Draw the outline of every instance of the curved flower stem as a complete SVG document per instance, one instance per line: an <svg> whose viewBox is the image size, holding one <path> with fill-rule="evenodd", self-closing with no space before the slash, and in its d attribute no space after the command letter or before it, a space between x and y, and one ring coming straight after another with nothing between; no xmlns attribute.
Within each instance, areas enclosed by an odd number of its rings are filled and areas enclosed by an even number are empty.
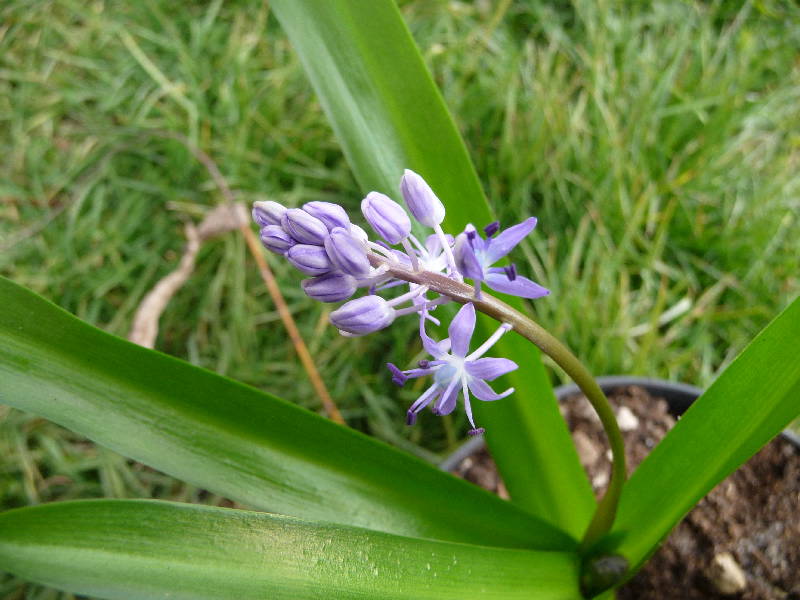
<svg viewBox="0 0 800 600"><path fill-rule="evenodd" d="M441 274L428 271L412 271L398 265L391 265L386 274L399 279L426 286L431 290L461 303L472 302L476 309L503 323L507 323L518 333L530 341L551 358L569 375L582 391L598 415L608 438L612 453L612 472L608 487L581 541L580 550L585 553L610 529L613 523L623 485L627 477L623 439L613 411L606 396L589 372L568 348L538 324L520 312L494 297L484 293L476 299L474 287ZM369 258L374 267L384 262L381 257L371 254Z"/></svg>

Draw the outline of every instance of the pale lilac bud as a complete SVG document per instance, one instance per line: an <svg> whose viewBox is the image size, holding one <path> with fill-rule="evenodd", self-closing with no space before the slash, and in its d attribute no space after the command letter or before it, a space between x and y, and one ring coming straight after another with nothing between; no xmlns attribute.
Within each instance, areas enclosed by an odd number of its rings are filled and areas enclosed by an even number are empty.
<svg viewBox="0 0 800 600"><path fill-rule="evenodd" d="M296 244L289 249L286 253L286 257L290 263L303 273L314 276L318 275L322 275L333 270L334 268L324 247L315 245L301 244Z"/></svg>
<svg viewBox="0 0 800 600"><path fill-rule="evenodd" d="M351 276L341 272L332 272L327 274L303 280L301 284L304 291L310 298L323 302L337 302L345 300L351 297L355 292L357 288L356 280Z"/></svg>
<svg viewBox="0 0 800 600"><path fill-rule="evenodd" d="M282 205L277 202L271 201L257 201L253 203L252 216L255 222L261 227L269 225L281 225L281 218L287 209Z"/></svg>
<svg viewBox="0 0 800 600"><path fill-rule="evenodd" d="M286 210L281 219L281 225L294 239L303 244L322 245L328 234L328 230L324 223L320 220L301 209L295 208Z"/></svg>
<svg viewBox="0 0 800 600"><path fill-rule="evenodd" d="M430 227L434 227L441 224L445 215L445 207L422 177L413 171L406 169L401 181L401 192L409 210L416 220L423 225Z"/></svg>
<svg viewBox="0 0 800 600"><path fill-rule="evenodd" d="M363 243L352 235L347 229L336 227L325 240L325 248L332 263L342 271L357 278L366 277L370 272L370 264Z"/></svg>
<svg viewBox="0 0 800 600"><path fill-rule="evenodd" d="M265 248L277 254L284 254L293 246L297 243L292 237L283 230L283 228L277 225L268 225L261 228L260 233L260 239Z"/></svg>
<svg viewBox="0 0 800 600"><path fill-rule="evenodd" d="M354 224L350 224L350 230L351 234L355 236L358 239L365 243L369 241L369 237L365 230L359 226Z"/></svg>
<svg viewBox="0 0 800 600"><path fill-rule="evenodd" d="M342 331L355 335L364 335L384 328L391 324L395 317L395 311L382 297L375 295L368 295L348 302L330 314L330 320L332 324Z"/></svg>
<svg viewBox="0 0 800 600"><path fill-rule="evenodd" d="M348 216L343 207L334 203L319 201L313 201L303 205L303 210L309 214L323 222L330 232L336 227L341 227L346 229L351 225Z"/></svg>
<svg viewBox="0 0 800 600"><path fill-rule="evenodd" d="M361 207L363 215L375 232L390 244L398 244L409 235L411 230L411 225L409 217L403 208L387 196L378 192L371 192L362 200Z"/></svg>

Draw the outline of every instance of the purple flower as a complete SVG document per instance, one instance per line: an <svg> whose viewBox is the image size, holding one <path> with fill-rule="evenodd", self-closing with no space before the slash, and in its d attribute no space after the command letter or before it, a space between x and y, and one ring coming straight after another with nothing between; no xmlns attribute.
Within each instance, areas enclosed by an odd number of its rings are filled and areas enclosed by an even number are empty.
<svg viewBox="0 0 800 600"><path fill-rule="evenodd" d="M418 413L431 403L434 414L446 415L454 410L459 392L463 395L465 410L473 428L469 433L474 436L484 432L475 426L470 403L470 393L481 401L492 401L506 397L514 391L511 387L498 395L486 382L518 368L517 364L506 358L481 358L511 326L505 323L483 344L469 355L469 348L476 321L475 308L471 302L461 308L448 328L449 338L439 342L434 341L425 331L424 320L420 321L420 335L425 349L435 360L421 362L419 368L402 371L392 364L387 364L394 382L401 385L409 378L433 375L434 381L412 405L407 412L407 425L413 425L416 421Z"/></svg>
<svg viewBox="0 0 800 600"><path fill-rule="evenodd" d="M457 237L454 251L456 263L461 273L467 278L473 279L478 290L481 282L485 282L489 288L499 292L532 299L549 295L549 290L524 277L517 275L514 265L503 268L490 266L504 257L525 237L535 228L537 221L535 217L531 217L493 237L499 228L497 223L489 224L485 230L487 239L481 238L473 226L469 225L462 234Z"/></svg>
<svg viewBox="0 0 800 600"><path fill-rule="evenodd" d="M326 303L343 301L351 297L355 292L357 288L357 282L353 277L345 273L339 272L333 272L323 275L303 280L301 285L305 293L311 298Z"/></svg>
<svg viewBox="0 0 800 600"><path fill-rule="evenodd" d="M324 246L333 264L342 271L356 278L364 278L370 274L371 268L366 252L365 244L351 234L349 230L341 227L335 227L327 237Z"/></svg>
<svg viewBox="0 0 800 600"><path fill-rule="evenodd" d="M336 227L349 228L350 224L349 218L343 207L337 204L323 201L312 201L303 205L303 210L309 214L323 222L330 232Z"/></svg>
<svg viewBox="0 0 800 600"><path fill-rule="evenodd" d="M434 227L441 224L445 215L445 207L424 179L418 174L406 168L401 181L401 192L410 211L416 220L423 225L430 227Z"/></svg>
<svg viewBox="0 0 800 600"><path fill-rule="evenodd" d="M283 228L277 225L266 225L260 229L260 239L265 248L277 254L285 254L296 242L292 237L283 230Z"/></svg>
<svg viewBox="0 0 800 600"><path fill-rule="evenodd" d="M378 295L367 295L348 302L330 314L329 318L332 324L341 331L356 336L364 335L385 328L393 322L396 312L388 302Z"/></svg>
<svg viewBox="0 0 800 600"><path fill-rule="evenodd" d="M331 261L324 247L315 245L305 244L296 244L289 249L285 255L289 262L299 270L308 275L316 276L325 274L335 269Z"/></svg>
<svg viewBox="0 0 800 600"><path fill-rule="evenodd" d="M382 193L376 192L371 192L362 200L361 207L363 215L374 231L389 244L398 244L410 234L411 224L409 217L401 206Z"/></svg>
<svg viewBox="0 0 800 600"><path fill-rule="evenodd" d="M254 221L261 227L269 225L280 225L282 216L287 210L283 205L273 201L257 201L253 203L252 214Z"/></svg>
<svg viewBox="0 0 800 600"><path fill-rule="evenodd" d="M284 229L289 234L300 243L305 244L317 245L321 246L328 234L328 229L322 221L301 209L294 208L287 209L281 218L281 225Z"/></svg>

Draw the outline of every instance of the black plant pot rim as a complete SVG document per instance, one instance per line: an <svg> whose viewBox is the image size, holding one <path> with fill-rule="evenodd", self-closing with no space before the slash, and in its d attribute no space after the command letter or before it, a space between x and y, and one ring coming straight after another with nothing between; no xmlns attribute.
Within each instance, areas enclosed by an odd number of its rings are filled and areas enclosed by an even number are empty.
<svg viewBox="0 0 800 600"><path fill-rule="evenodd" d="M683 414L689 407L694 400L702 394L702 389L691 385L653 378L629 376L604 376L596 378L598 383L603 391L607 394L618 388L632 385L641 387L648 391L651 395L663 398L668 403L669 411L676 416ZM440 465L441 469L448 471L452 471L465 459L485 447L485 440L481 437L475 437L466 442L445 459ZM572 384L555 387L554 393L559 403L571 396L581 393L577 385ZM782 432L782 437L800 449L800 435L788 429Z"/></svg>

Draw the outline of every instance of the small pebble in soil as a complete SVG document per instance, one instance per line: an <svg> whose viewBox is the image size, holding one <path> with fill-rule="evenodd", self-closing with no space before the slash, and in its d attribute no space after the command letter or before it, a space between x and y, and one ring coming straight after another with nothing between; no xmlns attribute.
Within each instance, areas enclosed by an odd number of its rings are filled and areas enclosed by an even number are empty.
<svg viewBox="0 0 800 600"><path fill-rule="evenodd" d="M710 582L716 591L724 595L730 595L737 594L745 590L747 584L745 575L741 568L731 553L727 552L723 552L714 556L707 574Z"/></svg>

